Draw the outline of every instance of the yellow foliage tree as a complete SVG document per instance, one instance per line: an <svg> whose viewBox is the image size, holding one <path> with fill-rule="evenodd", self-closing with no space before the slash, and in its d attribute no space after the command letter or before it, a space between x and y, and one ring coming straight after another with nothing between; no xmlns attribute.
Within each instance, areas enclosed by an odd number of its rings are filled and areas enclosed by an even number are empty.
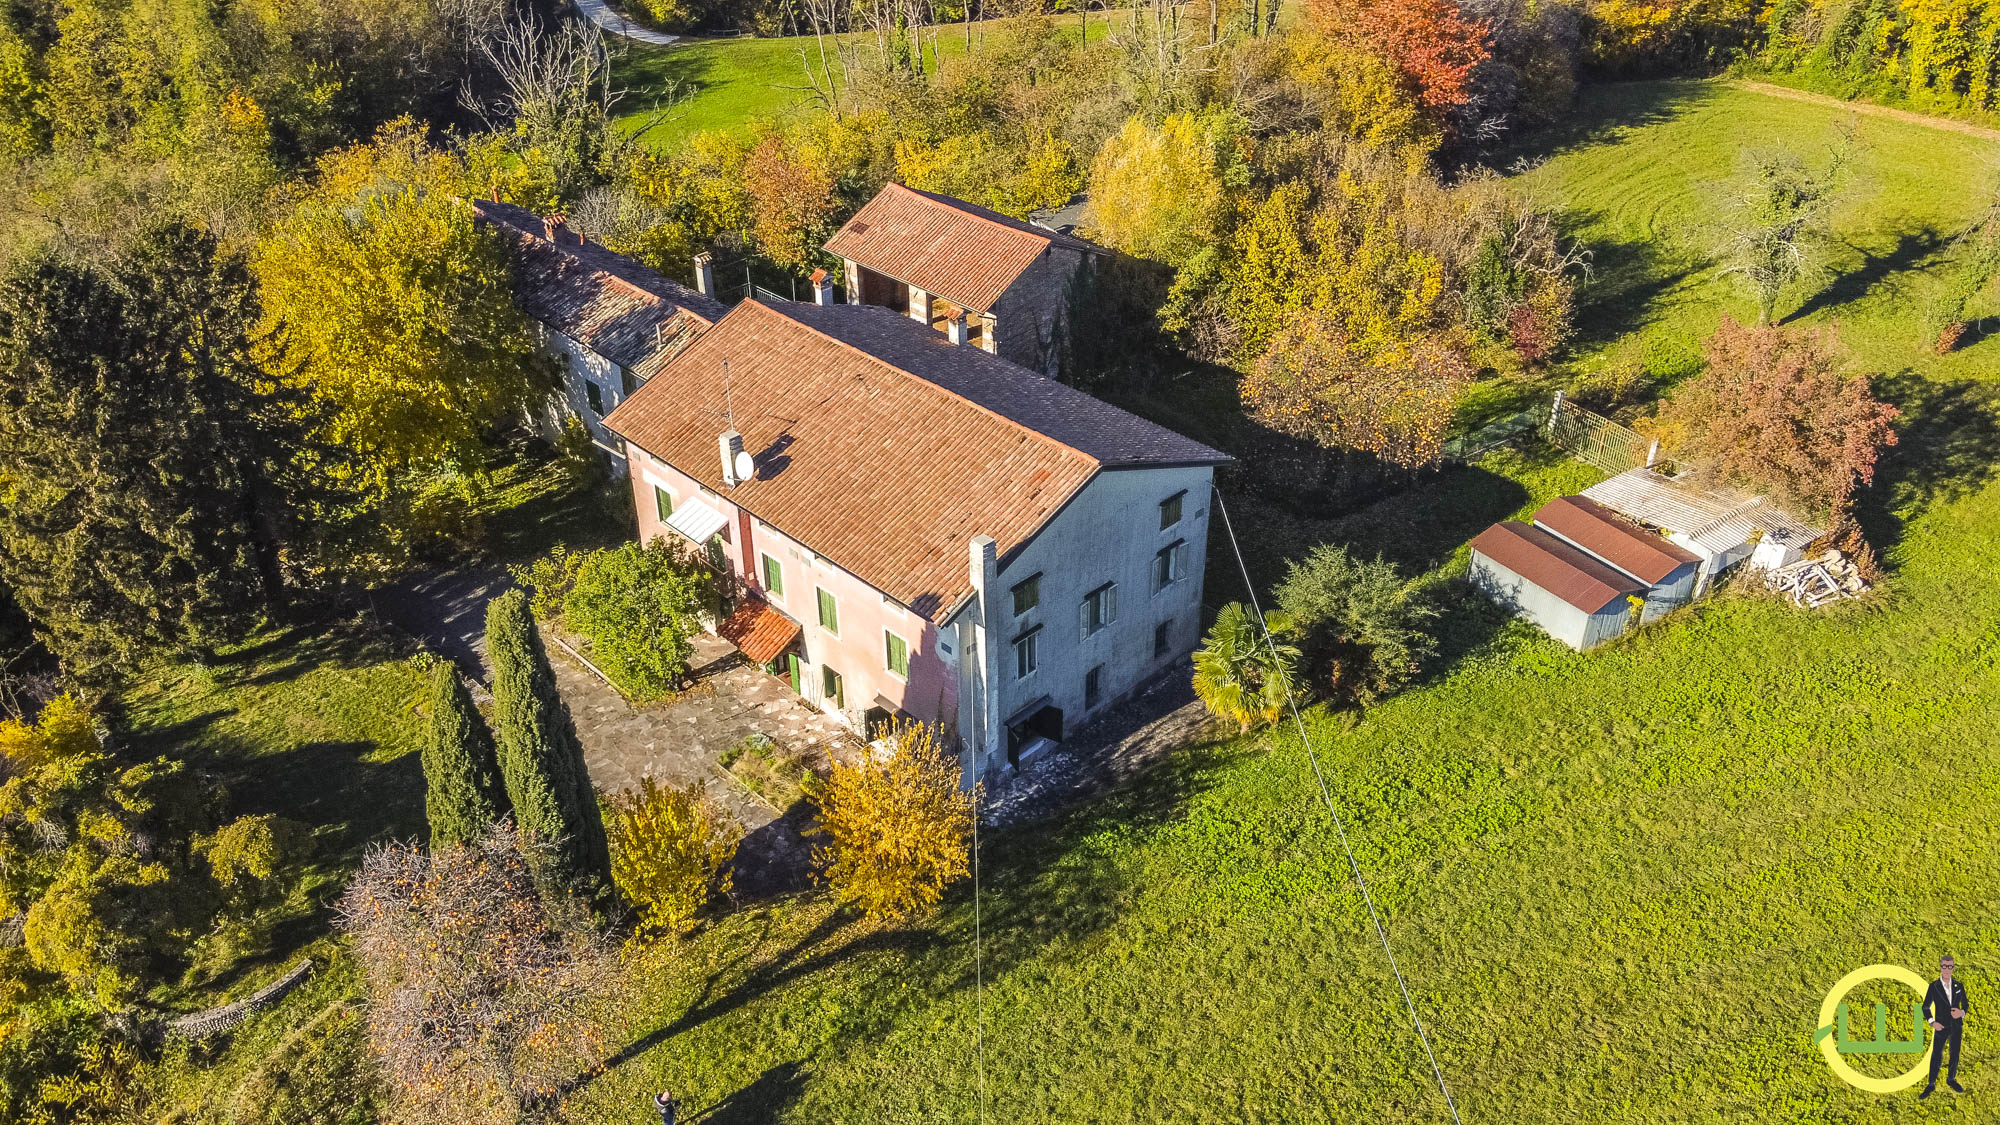
<svg viewBox="0 0 2000 1125"><path fill-rule="evenodd" d="M607 827L613 880L624 897L641 912L638 936L685 933L714 898L729 894L732 884L731 867L742 833L698 783L682 788L663 786L648 776L637 790L627 790L612 799Z"/></svg>
<svg viewBox="0 0 2000 1125"><path fill-rule="evenodd" d="M464 167L393 125L372 145L328 157L319 184L293 204L259 248L255 262L272 331L266 359L275 370L294 372L312 396L328 408L327 438L351 452L349 484L379 496L413 470L477 467L485 456L484 434L494 422L520 413L554 389L553 374L512 297L508 253L497 237L474 227L470 208L454 194L465 181Z"/></svg>
<svg viewBox="0 0 2000 1125"><path fill-rule="evenodd" d="M1127 254L1179 266L1216 242L1225 203L1219 152L1231 139L1224 121L1177 113L1154 127L1138 116L1128 120L1118 135L1102 145L1090 171L1091 199L1084 226L1092 238Z"/></svg>
<svg viewBox="0 0 2000 1125"><path fill-rule="evenodd" d="M857 908L870 919L895 921L909 918L937 904L944 889L969 871L968 839L974 814L974 794L959 789L959 763L937 744L934 727L905 721L880 728L879 737L893 750L885 760L869 759L855 766L836 764L818 797L820 823L817 831L829 840L815 852L836 901Z"/></svg>

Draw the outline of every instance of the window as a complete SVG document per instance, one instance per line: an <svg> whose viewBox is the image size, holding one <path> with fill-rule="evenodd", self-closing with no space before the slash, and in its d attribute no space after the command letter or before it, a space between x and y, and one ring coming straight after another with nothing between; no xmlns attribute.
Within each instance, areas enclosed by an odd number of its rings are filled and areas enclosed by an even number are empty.
<svg viewBox="0 0 2000 1125"><path fill-rule="evenodd" d="M766 553L761 555L763 584L767 592L774 596L783 597L783 573L780 561Z"/></svg>
<svg viewBox="0 0 2000 1125"><path fill-rule="evenodd" d="M822 665L823 699L828 705L836 709L844 708L844 683L841 675L829 666Z"/></svg>
<svg viewBox="0 0 2000 1125"><path fill-rule="evenodd" d="M1039 605L1039 582L1041 575L1037 573L1012 587L1013 614L1019 616Z"/></svg>
<svg viewBox="0 0 2000 1125"><path fill-rule="evenodd" d="M595 382L586 380L585 385L586 395L589 407L594 414L601 416L605 413L601 390Z"/></svg>
<svg viewBox="0 0 2000 1125"><path fill-rule="evenodd" d="M713 568L719 572L729 569L726 557L726 538L719 533L708 541L706 548L707 556Z"/></svg>
<svg viewBox="0 0 2000 1125"><path fill-rule="evenodd" d="M1164 530L1173 526L1181 520L1183 503L1186 493L1185 491L1175 494L1160 503L1160 529Z"/></svg>
<svg viewBox="0 0 2000 1125"><path fill-rule="evenodd" d="M833 595L822 588L816 588L819 626L829 632L838 635L838 623L837 604Z"/></svg>
<svg viewBox="0 0 2000 1125"><path fill-rule="evenodd" d="M1153 642L1153 655L1155 659L1163 658L1171 651L1172 641L1172 621L1162 621L1155 626Z"/></svg>
<svg viewBox="0 0 2000 1125"><path fill-rule="evenodd" d="M1016 659L1016 671L1017 679L1024 679L1035 672L1038 667L1038 641L1040 629L1038 627L1023 634L1013 642Z"/></svg>
<svg viewBox="0 0 2000 1125"><path fill-rule="evenodd" d="M1087 638L1115 621L1117 616L1117 588L1115 583L1109 583L1086 595L1079 607L1079 623L1081 636Z"/></svg>
<svg viewBox="0 0 2000 1125"><path fill-rule="evenodd" d="M653 488L658 519L664 523L672 516L674 508L674 499L672 493L656 484Z"/></svg>
<svg viewBox="0 0 2000 1125"><path fill-rule="evenodd" d="M892 632L885 630L886 666L889 671L900 678L907 679L909 674L908 649L906 641Z"/></svg>
<svg viewBox="0 0 2000 1125"><path fill-rule="evenodd" d="M629 370L620 367L621 387L623 395L628 397L638 389L639 383Z"/></svg>
<svg viewBox="0 0 2000 1125"><path fill-rule="evenodd" d="M1153 564L1153 593L1158 593L1185 576L1186 560L1186 541L1177 541L1157 552Z"/></svg>
<svg viewBox="0 0 2000 1125"><path fill-rule="evenodd" d="M1086 676L1085 685L1085 709L1091 709L1098 705L1102 697L1102 686L1104 666L1100 665L1090 669Z"/></svg>

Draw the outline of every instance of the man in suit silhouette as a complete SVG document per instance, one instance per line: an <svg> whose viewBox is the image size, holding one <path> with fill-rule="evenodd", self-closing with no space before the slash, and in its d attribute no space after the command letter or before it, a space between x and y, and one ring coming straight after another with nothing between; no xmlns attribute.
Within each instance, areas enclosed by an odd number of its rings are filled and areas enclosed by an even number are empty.
<svg viewBox="0 0 2000 1125"><path fill-rule="evenodd" d="M1940 960L1940 979L1930 985L1925 996L1923 1008L1926 1020L1933 1031L1928 1083L1919 1097L1924 1098L1934 1092L1940 1063L1946 1051L1951 1054L1947 1072L1947 1085L1955 1092L1965 1092L1956 1079L1964 1015L1969 1009L1969 1001L1963 984L1954 980L1955 961L1949 953Z"/></svg>

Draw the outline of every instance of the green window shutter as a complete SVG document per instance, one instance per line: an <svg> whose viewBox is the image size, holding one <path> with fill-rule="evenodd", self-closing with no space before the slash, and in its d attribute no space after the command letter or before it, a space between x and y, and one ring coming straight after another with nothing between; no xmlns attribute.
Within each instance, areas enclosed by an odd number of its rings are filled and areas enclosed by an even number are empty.
<svg viewBox="0 0 2000 1125"><path fill-rule="evenodd" d="M586 380L585 385L587 401L592 412L600 416L605 413L601 390L595 382Z"/></svg>
<svg viewBox="0 0 2000 1125"><path fill-rule="evenodd" d="M891 632L885 632L886 646L886 667L892 672L906 679L909 675L908 652L907 645L904 639Z"/></svg>
<svg viewBox="0 0 2000 1125"><path fill-rule="evenodd" d="M672 516L674 508L672 495L666 490L656 485L654 489L657 516L661 522L665 522Z"/></svg>
<svg viewBox="0 0 2000 1125"><path fill-rule="evenodd" d="M837 606L833 595L823 589L818 589L817 594L819 625L829 632L838 634Z"/></svg>
<svg viewBox="0 0 2000 1125"><path fill-rule="evenodd" d="M1113 584L1104 588L1101 597L1101 604L1100 625L1107 625L1116 621L1118 615L1117 610L1117 586Z"/></svg>
<svg viewBox="0 0 2000 1125"><path fill-rule="evenodd" d="M783 582L782 567L779 561L768 555L763 556L764 584L767 591L773 595L782 596L783 592Z"/></svg>

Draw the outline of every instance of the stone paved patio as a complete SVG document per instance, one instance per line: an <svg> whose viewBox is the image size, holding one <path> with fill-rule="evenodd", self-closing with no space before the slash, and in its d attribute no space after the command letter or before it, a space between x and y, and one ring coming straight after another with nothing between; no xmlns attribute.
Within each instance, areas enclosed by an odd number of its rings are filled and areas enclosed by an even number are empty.
<svg viewBox="0 0 2000 1125"><path fill-rule="evenodd" d="M844 726L800 700L785 683L746 663L729 643L705 634L695 640L694 687L669 701L633 706L560 644L548 644L559 688L574 718L593 785L606 794L632 787L647 775L671 785L700 784L745 827L745 842L737 879L739 889L751 893L790 886L803 874L805 857L798 814L788 817L729 776L718 764L721 754L751 733L763 733L785 750L822 769L830 748L853 741ZM491 568L422 576L380 591L376 605L382 616L451 657L482 685L491 681L483 650L483 623L487 601L512 586L503 569Z"/></svg>

